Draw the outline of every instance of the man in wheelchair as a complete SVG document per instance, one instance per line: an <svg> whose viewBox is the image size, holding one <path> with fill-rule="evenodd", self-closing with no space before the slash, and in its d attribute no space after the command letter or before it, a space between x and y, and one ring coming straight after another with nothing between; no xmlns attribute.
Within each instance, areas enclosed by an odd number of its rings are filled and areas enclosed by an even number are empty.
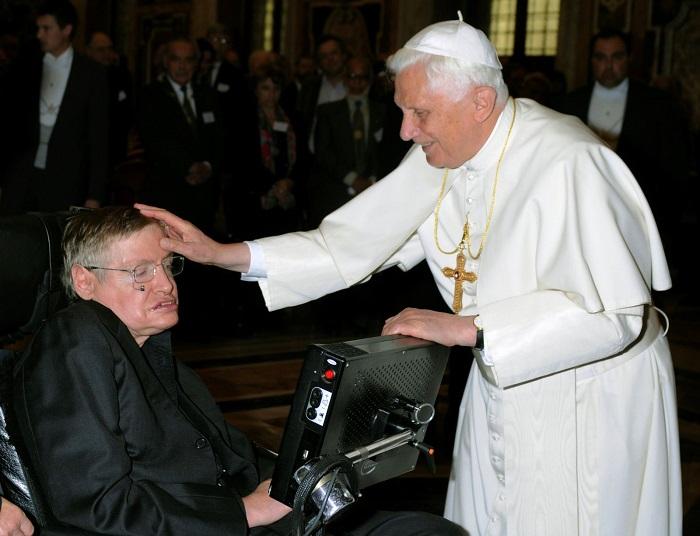
<svg viewBox="0 0 700 536"><path fill-rule="evenodd" d="M142 535L160 534L185 535L286 535L292 532L288 506L269 498L267 474L261 474L255 449L243 433L227 423L208 391L196 374L173 358L168 330L178 322L178 293L174 277L183 270L183 258L162 249L159 242L165 235L160 223L131 208L107 208L78 214L68 222L63 238L65 287L78 301L47 319L16 366L13 399L17 423L34 472L51 516L58 526L103 534ZM335 534L402 535L465 534L459 527L437 516L415 512L383 513L363 517L349 516L331 531Z"/></svg>

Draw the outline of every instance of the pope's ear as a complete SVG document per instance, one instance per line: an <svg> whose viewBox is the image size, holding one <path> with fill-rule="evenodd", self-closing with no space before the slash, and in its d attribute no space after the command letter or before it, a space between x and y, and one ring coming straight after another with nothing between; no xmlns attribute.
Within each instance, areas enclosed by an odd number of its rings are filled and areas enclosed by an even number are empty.
<svg viewBox="0 0 700 536"><path fill-rule="evenodd" d="M473 100L475 108L475 117L476 121L481 123L487 120L493 112L495 108L497 96L496 91L493 87L487 86L477 86L473 92Z"/></svg>
<svg viewBox="0 0 700 536"><path fill-rule="evenodd" d="M96 284L96 277L93 272L80 265L73 265L71 269L71 276L73 288L76 294L81 298L85 300L90 300L94 295Z"/></svg>

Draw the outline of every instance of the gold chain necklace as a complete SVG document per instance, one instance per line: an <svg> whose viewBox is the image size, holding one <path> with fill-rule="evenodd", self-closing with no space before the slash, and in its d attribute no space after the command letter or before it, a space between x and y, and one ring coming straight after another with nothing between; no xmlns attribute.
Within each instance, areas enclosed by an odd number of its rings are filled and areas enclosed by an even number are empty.
<svg viewBox="0 0 700 536"><path fill-rule="evenodd" d="M515 103L513 100L513 113L505 141L498 160L492 190L491 200L484 232L477 253L473 254L471 250L471 239L469 225L469 212L466 216L461 239L454 249L450 251L443 250L439 242L438 232L439 222L439 214L442 202L444 198L448 169L444 172L440 191L434 214L434 241L438 250L442 253L448 255L457 253L456 268L446 267L442 269L444 275L455 280L455 288L453 300L453 309L456 314L462 309L462 287L464 280L472 283L477 280L478 274L465 270L466 260L464 253L465 248L473 260L479 259L484 249L494 211L497 188L501 166L515 121L516 109Z"/></svg>

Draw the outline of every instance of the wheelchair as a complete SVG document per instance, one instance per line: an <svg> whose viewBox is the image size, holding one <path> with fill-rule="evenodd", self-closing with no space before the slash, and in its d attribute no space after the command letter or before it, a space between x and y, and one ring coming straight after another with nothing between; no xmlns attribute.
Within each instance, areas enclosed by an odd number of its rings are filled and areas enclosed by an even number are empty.
<svg viewBox="0 0 700 536"><path fill-rule="evenodd" d="M53 519L27 461L27 457L14 421L12 402L13 369L15 361L21 353L22 343L28 339L52 313L67 305L67 297L61 282L62 260L61 240L66 221L70 216L70 212L52 213L30 213L17 216L0 217L0 249L3 253L3 260L0 264L0 484L3 496L24 510L35 526L35 533L44 536L89 535L93 533L60 527Z"/></svg>

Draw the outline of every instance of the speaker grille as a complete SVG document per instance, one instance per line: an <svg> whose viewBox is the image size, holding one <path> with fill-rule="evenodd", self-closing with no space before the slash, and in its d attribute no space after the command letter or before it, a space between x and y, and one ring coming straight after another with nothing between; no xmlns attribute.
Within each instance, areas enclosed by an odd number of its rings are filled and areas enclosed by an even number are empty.
<svg viewBox="0 0 700 536"><path fill-rule="evenodd" d="M431 391L436 387L430 385L430 379L435 377L438 368L443 366L442 362L433 358L427 351L424 355L412 355L404 360L366 368L357 371L350 398L351 402L346 411L345 425L336 447L338 452L345 452L358 446L368 444L371 440L370 433L373 419L378 409L387 407L394 397L399 395L419 401L433 400L435 395Z"/></svg>

